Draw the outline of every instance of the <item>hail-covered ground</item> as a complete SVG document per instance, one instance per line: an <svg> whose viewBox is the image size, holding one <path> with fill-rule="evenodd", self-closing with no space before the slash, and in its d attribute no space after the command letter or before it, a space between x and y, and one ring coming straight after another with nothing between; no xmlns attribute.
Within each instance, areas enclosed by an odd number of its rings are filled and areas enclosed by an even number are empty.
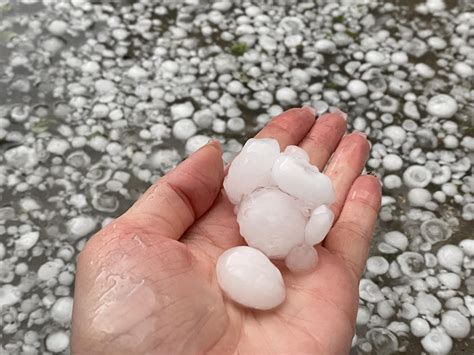
<svg viewBox="0 0 474 355"><path fill-rule="evenodd" d="M242 143L273 116L292 106L311 105L320 113L339 107L347 112L349 127L366 132L373 146L366 168L378 174L383 182L383 204L372 250L362 282L353 352L381 354L396 353L471 353L474 348L472 325L474 318L474 209L472 164L474 153L473 123L474 109L474 10L470 1L381 1L371 0L313 1L151 1L19 0L0 0L0 301L1 353L68 352L76 256L90 235L127 208L146 187L213 137L222 142L227 162L241 149Z"/></svg>

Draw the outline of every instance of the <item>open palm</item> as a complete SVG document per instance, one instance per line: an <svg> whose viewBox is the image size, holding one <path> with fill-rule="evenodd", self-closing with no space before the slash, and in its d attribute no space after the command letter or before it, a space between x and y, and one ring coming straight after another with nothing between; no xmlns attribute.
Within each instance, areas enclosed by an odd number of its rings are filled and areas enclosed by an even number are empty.
<svg viewBox="0 0 474 355"><path fill-rule="evenodd" d="M346 124L342 113L326 114L315 120L311 109L291 109L272 120L257 136L277 138L282 149L289 144L298 144L308 152L312 164L326 170L336 190L337 200L332 206L337 219L323 245L317 247L320 259L315 272L305 275L293 275L280 266L287 289L286 299L282 305L272 311L259 311L243 308L226 297L218 286L215 274L215 262L224 249L243 244L232 206L221 191L224 173L219 143L210 142L151 187L132 208L98 233L87 243L78 260L72 334L72 352L78 354L193 354L197 353L296 354L347 354L354 331L358 297L358 281L364 266L380 201L380 185L375 177L360 175L369 152L369 144L363 135L356 133L344 136Z"/></svg>

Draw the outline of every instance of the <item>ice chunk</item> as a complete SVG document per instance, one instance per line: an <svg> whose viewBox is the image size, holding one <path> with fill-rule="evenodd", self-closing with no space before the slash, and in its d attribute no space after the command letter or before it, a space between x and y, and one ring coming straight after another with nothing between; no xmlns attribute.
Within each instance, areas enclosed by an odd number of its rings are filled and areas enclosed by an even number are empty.
<svg viewBox="0 0 474 355"><path fill-rule="evenodd" d="M335 198L335 194L329 177L319 172L317 168L305 160L296 158L292 155L283 153L276 160L272 170L272 178L281 190L305 202L314 208L323 204L328 204L334 202Z"/></svg>
<svg viewBox="0 0 474 355"><path fill-rule="evenodd" d="M249 246L259 249L270 258L280 259L285 258L292 248L303 243L306 220L301 211L297 200L275 188L268 188L266 189L260 189L247 196L241 203L237 217L237 221L240 227L240 232Z"/></svg>
<svg viewBox="0 0 474 355"><path fill-rule="evenodd" d="M288 145L282 154L285 155L292 157L296 159L300 159L304 161L309 162L310 159L308 153L303 149L297 146L293 145Z"/></svg>
<svg viewBox="0 0 474 355"><path fill-rule="evenodd" d="M334 217L332 210L326 205L322 205L313 211L307 224L305 230L305 243L306 243L312 246L316 244L321 243L331 228Z"/></svg>
<svg viewBox="0 0 474 355"><path fill-rule="evenodd" d="M306 244L302 244L293 248L287 256L285 260L285 263L289 270L294 273L304 273L312 271L316 267L318 260L318 255L316 250L311 246Z"/></svg>
<svg viewBox="0 0 474 355"><path fill-rule="evenodd" d="M243 196L249 194L259 187L271 185L271 170L274 163L280 153L280 148L278 142L273 139L249 139L242 150L233 161L230 167L227 175L224 181L224 188L230 201L234 204L239 204Z"/></svg>
<svg viewBox="0 0 474 355"><path fill-rule="evenodd" d="M245 306L262 310L267 310L275 307L282 303L285 298L285 288L282 276L280 272L263 253L255 249L245 246L238 246L225 251L218 259L216 267L217 279L220 286L231 299Z"/></svg>

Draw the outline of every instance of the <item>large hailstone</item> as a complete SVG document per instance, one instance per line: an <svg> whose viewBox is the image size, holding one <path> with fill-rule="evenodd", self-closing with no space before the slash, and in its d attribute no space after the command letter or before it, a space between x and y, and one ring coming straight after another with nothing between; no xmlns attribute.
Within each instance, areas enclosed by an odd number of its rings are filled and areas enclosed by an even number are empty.
<svg viewBox="0 0 474 355"><path fill-rule="evenodd" d="M240 232L249 246L260 250L270 258L278 259L285 258L291 250L293 248L303 243L305 230L306 221L301 211L297 200L285 193L277 189L269 188L267 189L260 189L247 196L242 202L239 209L237 217L237 221L240 227Z"/></svg>
<svg viewBox="0 0 474 355"><path fill-rule="evenodd" d="M217 277L220 287L235 301L247 307L263 310L267 310L275 307L282 303L285 298L286 293L282 276L280 272L263 253L256 249L245 246L239 246L230 249L225 252L219 257L216 267Z"/></svg>
<svg viewBox="0 0 474 355"><path fill-rule="evenodd" d="M249 194L259 187L271 185L271 171L274 163L280 153L280 148L278 142L273 139L251 139L247 141L239 155L233 160L226 177L224 181L224 187L230 201L234 204L239 204L243 196Z"/></svg>

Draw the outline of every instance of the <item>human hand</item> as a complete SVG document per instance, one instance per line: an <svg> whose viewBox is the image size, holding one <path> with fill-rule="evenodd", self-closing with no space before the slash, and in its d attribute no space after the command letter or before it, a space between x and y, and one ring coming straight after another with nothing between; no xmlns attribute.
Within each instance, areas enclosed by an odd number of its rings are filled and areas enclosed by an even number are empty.
<svg viewBox="0 0 474 355"><path fill-rule="evenodd" d="M256 311L239 306L223 294L216 281L215 262L225 249L243 244L232 206L221 190L224 173L219 144L213 141L195 153L151 187L127 212L108 225L89 240L78 259L74 302L71 349L75 354L181 354L209 353L288 354L348 354L353 336L358 302L358 283L365 264L381 198L381 187L376 177L360 175L369 153L369 144L362 134L355 133L344 136L347 124L340 113L324 114L316 120L309 108L288 110L274 119L258 134L258 138L270 137L278 140L282 149L289 144L297 144L308 152L311 162L331 178L338 200L331 206L335 214L335 223L322 245L318 245L319 262L314 272L304 275L295 275L282 268L287 294L284 303L272 311Z"/></svg>

